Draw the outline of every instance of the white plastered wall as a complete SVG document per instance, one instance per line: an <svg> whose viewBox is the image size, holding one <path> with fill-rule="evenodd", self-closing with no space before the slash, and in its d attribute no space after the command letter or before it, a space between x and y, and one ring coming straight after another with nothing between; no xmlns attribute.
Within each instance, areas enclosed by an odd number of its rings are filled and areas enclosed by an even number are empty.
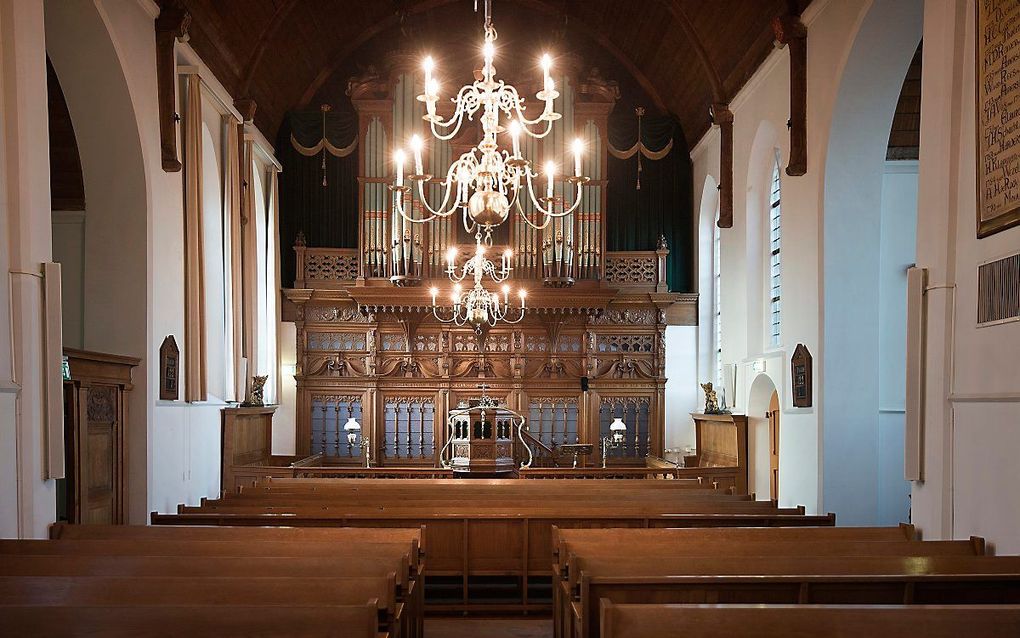
<svg viewBox="0 0 1020 638"><path fill-rule="evenodd" d="M153 20L159 8L148 0L79 0L46 3L46 23L51 59L61 80L78 139L91 214L86 226L84 348L141 357L129 406L130 415L128 481L130 522L143 523L150 511L174 511L179 503L197 504L199 498L219 493L220 411L229 392L227 371L213 365L209 400L199 404L158 400L158 350L165 336L172 334L183 345L183 173L168 173L162 170L159 137ZM188 47L179 45L178 50L203 75L203 89L219 98L203 100L203 119L210 135L206 136L206 215L214 215L222 197L222 113L233 100ZM210 272L207 302L222 294L222 277ZM208 323L225 322L226 309L214 303ZM207 266L213 266L220 258L218 248L206 252ZM272 149L259 134L257 142L271 159ZM209 355L222 357L220 344L213 343ZM210 219L209 238L216 240L214 221ZM275 326L269 325L265 333L275 335Z"/></svg>
<svg viewBox="0 0 1020 638"><path fill-rule="evenodd" d="M983 262L1020 250L1020 226L979 240L976 236L976 157L974 1L930 0L925 3L921 135L917 245L917 265L929 269L929 286L952 286L956 289L934 288L927 293L926 357L923 436L923 481L912 486L913 519L927 538L965 538L972 534L984 536L999 553L1020 553L1020 495L1014 487L1020 477L1016 456L1020 446L1020 368L1016 362L1020 346L1020 322L982 328L976 326L976 267Z"/></svg>
<svg viewBox="0 0 1020 638"><path fill-rule="evenodd" d="M804 505L808 512L822 512L820 392L821 328L820 294L821 290L821 217L824 167L829 129L840 76L862 16L872 4L867 0L815 0L802 17L809 29L808 64L808 173L802 177L781 176L783 216L782 243L783 308L781 348L766 348L763 260L749 265L747 254L763 255L765 232L748 234L748 202L754 204L758 215L767 209L767 184L772 172L765 153L778 151L784 167L790 150L786 123L789 116L789 58L787 49L775 50L730 104L734 115L734 228L722 230L722 325L723 362L737 364L736 412L747 410L751 383L764 358L764 370L779 392L781 409L780 480L780 505ZM793 408L789 383L789 359L798 342L806 345L815 358L813 408ZM718 183L719 151L718 129L713 129L692 149L694 184L704 184L709 175ZM699 344L711 344L712 321L701 321ZM776 132L771 143L762 142L761 130ZM699 370L700 379L714 378L712 368ZM699 365L711 364L711 357L699 355ZM700 194L696 192L696 207L701 208ZM763 221L754 224L764 232Z"/></svg>

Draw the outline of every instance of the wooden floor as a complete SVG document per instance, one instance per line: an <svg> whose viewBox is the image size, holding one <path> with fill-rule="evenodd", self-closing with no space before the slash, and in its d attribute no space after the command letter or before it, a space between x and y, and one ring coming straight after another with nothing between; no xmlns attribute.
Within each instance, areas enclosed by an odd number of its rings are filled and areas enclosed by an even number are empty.
<svg viewBox="0 0 1020 638"><path fill-rule="evenodd" d="M425 638L551 638L553 634L552 618L514 618L510 619L469 617L471 618L446 617L442 618L425 618Z"/></svg>

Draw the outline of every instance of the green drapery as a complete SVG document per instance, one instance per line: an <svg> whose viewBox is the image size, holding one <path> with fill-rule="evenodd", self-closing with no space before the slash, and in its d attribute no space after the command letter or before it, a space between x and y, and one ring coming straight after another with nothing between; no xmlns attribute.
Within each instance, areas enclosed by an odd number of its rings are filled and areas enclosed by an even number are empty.
<svg viewBox="0 0 1020 638"><path fill-rule="evenodd" d="M638 250L655 250L659 236L665 236L670 250L667 260L667 282L671 291L684 292L693 290L693 207L692 166L686 141L679 123L671 116L645 116L642 120L642 143L651 150L663 149L672 138L673 147L662 160L651 160L646 156L641 159L640 186L638 190L638 158L634 156L624 161L609 155L607 175L609 182L607 194L607 249L611 251ZM626 111L618 115L614 113L609 119L609 144L618 149L630 149L637 141L637 117Z"/></svg>
<svg viewBox="0 0 1020 638"><path fill-rule="evenodd" d="M277 138L277 155L284 169L279 177L280 187L281 278L285 286L291 286L295 278L295 258L293 243L298 231L303 232L310 247L358 248L358 151L338 158L328 150L308 157L293 147L292 136L305 146L315 146L322 138L322 111L317 109L291 112L285 120ZM351 110L334 110L327 113L326 138L330 145L339 148L350 147L357 135L357 115ZM325 157L325 171L321 168Z"/></svg>

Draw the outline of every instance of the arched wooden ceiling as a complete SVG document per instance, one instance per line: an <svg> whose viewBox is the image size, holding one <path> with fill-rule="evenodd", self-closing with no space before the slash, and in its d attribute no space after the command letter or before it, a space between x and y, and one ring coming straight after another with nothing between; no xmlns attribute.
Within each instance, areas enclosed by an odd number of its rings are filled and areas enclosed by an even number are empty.
<svg viewBox="0 0 1020 638"><path fill-rule="evenodd" d="M616 72L630 76L614 78L643 92L649 107L669 111L679 118L689 140L695 141L710 127L708 105L731 98L764 60L774 45L770 19L787 12L800 12L811 0L494 0L493 13L502 42L507 22L519 25L509 41L516 46L524 40L555 43L572 49L590 64L601 59ZM360 58L399 46L401 33L411 32L415 38L437 48L460 40L449 35L479 25L471 0L181 0L192 15L191 43L226 87L237 97L254 99L258 106L254 123L273 140L288 109L331 99L329 93L344 85L351 70L372 60Z"/></svg>

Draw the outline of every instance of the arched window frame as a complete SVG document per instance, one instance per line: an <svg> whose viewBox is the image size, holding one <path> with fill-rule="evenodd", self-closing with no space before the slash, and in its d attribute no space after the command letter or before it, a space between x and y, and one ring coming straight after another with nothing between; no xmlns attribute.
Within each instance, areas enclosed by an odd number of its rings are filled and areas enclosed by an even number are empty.
<svg viewBox="0 0 1020 638"><path fill-rule="evenodd" d="M768 262L768 306L767 310L768 342L770 347L779 348L782 343L782 314L781 310L782 274L781 256L782 222L781 190L782 186L781 173L781 158L777 149L772 168L769 193L767 250Z"/></svg>
<svg viewBox="0 0 1020 638"><path fill-rule="evenodd" d="M713 332L714 362L716 383L719 387L723 387L722 337L721 288L721 231L718 224L718 211L713 225L712 254L713 294Z"/></svg>

